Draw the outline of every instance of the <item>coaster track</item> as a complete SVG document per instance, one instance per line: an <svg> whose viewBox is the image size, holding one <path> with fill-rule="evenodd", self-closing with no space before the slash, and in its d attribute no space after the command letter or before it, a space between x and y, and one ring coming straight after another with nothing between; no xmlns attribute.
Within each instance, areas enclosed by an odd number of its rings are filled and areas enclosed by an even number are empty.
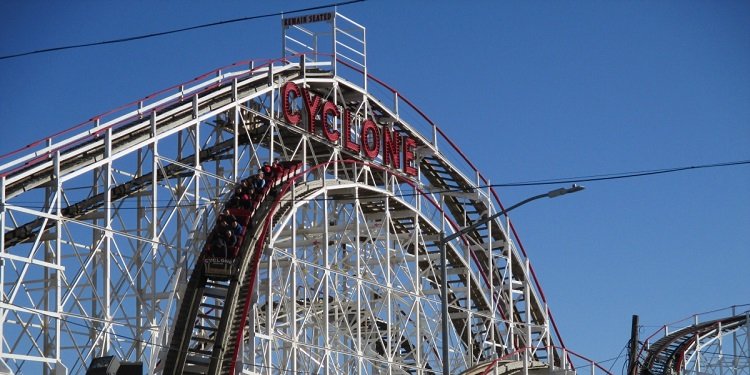
<svg viewBox="0 0 750 375"><path fill-rule="evenodd" d="M233 208L231 213L249 217L237 246L239 250L236 261L240 265L229 281L210 280L206 272L206 255L211 251L204 248L191 275L174 327L172 343L167 354L164 374L190 374L227 373L232 361L223 359L227 356L233 358L236 349L233 345L244 326L245 306L252 291L251 286L255 279L257 259L262 251L263 241L262 230L255 229L263 226L265 218L273 215L270 205L269 193L276 190L292 176L300 167L301 163L294 163L263 190L253 206L248 210ZM211 325L204 325L206 319L219 323Z"/></svg>
<svg viewBox="0 0 750 375"><path fill-rule="evenodd" d="M665 335L646 347L644 346L639 356L643 358L640 370L640 375L669 375L695 372L706 373L730 371L730 373L748 373L750 369L750 361L747 357L748 345L748 330L750 330L750 320L747 312L743 313L693 324ZM722 340L723 336L729 339Z"/></svg>

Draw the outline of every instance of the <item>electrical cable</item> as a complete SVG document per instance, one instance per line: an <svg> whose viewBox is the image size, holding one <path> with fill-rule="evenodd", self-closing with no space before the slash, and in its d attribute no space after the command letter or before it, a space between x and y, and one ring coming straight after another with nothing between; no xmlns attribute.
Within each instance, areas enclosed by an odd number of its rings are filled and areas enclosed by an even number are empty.
<svg viewBox="0 0 750 375"><path fill-rule="evenodd" d="M598 361L594 361L592 362L600 365L607 362L614 361L610 367L607 371L611 373L612 368L617 362L621 357L623 353L630 343L628 341L616 357L614 357L604 360ZM591 366L591 364L585 364L583 365L577 366L573 369L579 370L577 369L587 368Z"/></svg>
<svg viewBox="0 0 750 375"><path fill-rule="evenodd" d="M692 166L678 167L661 169L616 173L597 175L573 177L544 180L517 182L489 185L493 187L509 187L532 186L571 183L602 181L629 178L639 177L679 172L683 171L731 166L744 165L750 164L750 160L740 160L738 161L724 162Z"/></svg>
<svg viewBox="0 0 750 375"><path fill-rule="evenodd" d="M239 22L254 20L271 17L282 16L286 14L293 14L321 9L348 5L364 1L366 0L350 0L345 2L330 3L325 5L272 13L226 20L160 32L146 34L103 41L55 47L25 52L2 56L0 56L0 60L10 59L25 56L72 49L111 44L120 43L156 37L188 31L224 25Z"/></svg>
<svg viewBox="0 0 750 375"><path fill-rule="evenodd" d="M621 357L625 351L629 346L630 342L629 343L630 339L623 347L616 357L615 356L614 361L610 366L607 371L611 373L612 369L617 362ZM607 361L601 361L597 363L601 363L609 361L610 360L605 360Z"/></svg>
<svg viewBox="0 0 750 375"><path fill-rule="evenodd" d="M486 185L481 185L474 187L449 189L433 190L425 192L395 193L392 196L401 197L419 196L427 194L466 193L478 190L489 188L498 188L555 185L570 183L576 183L606 181L657 175L681 172L692 170L706 169L735 166L750 165L750 160L735 161L660 169L625 172L595 175L520 182L503 183ZM129 207L116 207L116 209L178 208L179 207L191 207L195 204L187 204L185 205L176 205ZM294 198L282 198L281 201L297 201L328 200L336 200L341 198L335 197L327 198L306 198L302 199ZM6 204L30 204L43 203L39 201L19 201L15 202L6 202ZM375 194L366 194L357 196L361 199L374 198L381 197L381 195ZM48 207L38 206L28 206L25 208L36 209L45 209ZM75 187L73 188L63 188L63 190L81 189L81 187Z"/></svg>

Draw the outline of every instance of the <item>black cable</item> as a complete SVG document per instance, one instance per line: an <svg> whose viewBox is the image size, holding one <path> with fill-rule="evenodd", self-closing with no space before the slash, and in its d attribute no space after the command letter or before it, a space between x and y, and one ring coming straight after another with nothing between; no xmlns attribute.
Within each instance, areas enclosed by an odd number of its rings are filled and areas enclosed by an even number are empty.
<svg viewBox="0 0 750 375"><path fill-rule="evenodd" d="M469 192L492 187L496 188L533 186L556 185L570 183L596 182L656 175L703 169L746 165L750 165L750 160L736 161L706 164L691 166L639 171L615 173L596 175L532 181L482 185L474 187L434 190L425 192L401 193L394 193L394 197L402 197L419 196L427 194L439 194L461 192ZM137 207L112 207L117 210L138 209L192 207L195 203L190 203L182 205L145 206ZM299 201L328 200L333 201L341 198L334 197L328 198L281 198L280 201ZM18 201L16 202L6 202L6 204L17 204L15 205L42 203L38 201ZM382 197L374 193L359 195L358 198L362 199ZM49 207L39 206L22 206L31 209L46 209ZM73 188L64 188L62 190L79 189L83 187L75 187Z"/></svg>
<svg viewBox="0 0 750 375"><path fill-rule="evenodd" d="M8 59L25 56L63 50L126 42L173 34L182 32L223 25L239 22L271 17L281 16L287 14L293 14L327 8L342 6L365 1L366 0L352 0L348 1L331 3L324 5L274 13L239 18L214 22L172 30L122 38L104 41L56 47L14 54L10 55L0 56L0 60Z"/></svg>
<svg viewBox="0 0 750 375"><path fill-rule="evenodd" d="M630 342L628 341L623 347L616 357L614 358L614 362L612 363L608 369L608 373L609 371L611 374L612 369L617 362L621 357L623 353L629 346ZM607 361L602 361L598 363L606 362Z"/></svg>
<svg viewBox="0 0 750 375"><path fill-rule="evenodd" d="M626 344L617 356L605 360L599 361L592 361L592 363L595 363L600 365L607 362L614 361L610 367L607 371L611 373L611 369L617 362L622 355L623 351L628 347L628 343L626 343ZM582 368L586 368L591 366L590 362L589 364L586 364L574 367L577 370Z"/></svg>
<svg viewBox="0 0 750 375"><path fill-rule="evenodd" d="M483 189L491 187L513 187L536 186L559 184L590 182L639 177L654 175L680 172L690 170L706 169L722 167L745 165L750 164L750 160L735 161L705 164L691 166L667 168L661 169L637 171L624 172L582 176L572 177L566 177L550 179L515 182L503 183L464 188L448 189L430 191L430 193L470 192L474 190ZM92 187L82 186L64 187L63 190L74 190L89 189ZM419 195L417 194L405 194L400 196Z"/></svg>
<svg viewBox="0 0 750 375"><path fill-rule="evenodd" d="M726 162L691 166L670 168L653 170L637 171L597 175L574 177L554 179L498 184L489 185L495 187L509 187L532 186L572 183L599 181L638 177L678 172L682 171L702 169L722 167L742 165L750 164L750 160L742 160L738 161Z"/></svg>

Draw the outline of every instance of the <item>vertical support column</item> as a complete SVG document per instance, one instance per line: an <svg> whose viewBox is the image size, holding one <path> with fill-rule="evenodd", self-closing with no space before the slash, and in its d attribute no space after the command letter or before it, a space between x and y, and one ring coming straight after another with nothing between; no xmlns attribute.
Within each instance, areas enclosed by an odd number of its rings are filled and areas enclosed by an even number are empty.
<svg viewBox="0 0 750 375"><path fill-rule="evenodd" d="M295 282L292 284L294 288L294 295L298 298L296 285L296 276L299 264L296 260L296 256L297 252L296 245L297 236L296 232L297 226L297 217L296 212L297 208L296 199L296 191L293 184L291 187L292 211L293 212L292 219L292 259L293 261L290 265L290 272L293 272ZM296 343L293 343L292 352L294 374L298 372L298 356L299 348ZM292 303L293 307L293 314L292 319L294 323L295 340L298 337L297 332L297 304L295 299ZM271 296L270 280L271 282L272 278L269 271L269 291L268 295ZM303 299L308 299L306 290Z"/></svg>
<svg viewBox="0 0 750 375"><path fill-rule="evenodd" d="M496 345L495 332L496 323L497 305L495 295L495 277L496 273L495 260L493 253L494 249L493 238L492 222L488 222L486 240L487 246L485 250L488 258L489 282L490 318L489 327L487 331L484 341L488 341L492 343L493 347ZM487 185L488 194L484 199L488 208L487 217L494 215L494 206L491 200L490 182L488 180ZM483 345L479 349L483 350Z"/></svg>
<svg viewBox="0 0 750 375"><path fill-rule="evenodd" d="M151 112L151 136L153 140L152 146L151 175L151 184L152 188L151 197L151 210L150 214L151 218L149 233L151 252L149 257L151 262L151 269L150 280L147 293L150 297L151 303L150 309L149 324L152 327L157 326L156 317L157 296L156 289L157 265L159 236L158 235L158 210L157 210L159 162L159 157L157 133L157 121L156 112Z"/></svg>
<svg viewBox="0 0 750 375"><path fill-rule="evenodd" d="M330 269L329 249L328 242L329 238L328 233L328 207L329 203L328 196L328 191L326 190L323 195L323 215L324 233L322 247L323 245L323 262L325 270L323 274L323 297L321 302L323 307L324 331L323 335L325 352L323 364L325 375L330 374L332 365L331 357L332 353L331 348L330 327L330 300L332 300L330 293L331 276ZM325 173L323 172L320 177L325 180Z"/></svg>
<svg viewBox="0 0 750 375"><path fill-rule="evenodd" d="M507 292L507 296L508 304L507 308L508 330L507 340L508 344L508 352L513 352L517 349L515 341L516 330L515 307L514 302L515 284L512 260L513 254L513 245L509 239L509 240L504 253L506 263L507 277L507 285L503 285L503 290ZM511 233L510 228L510 219L506 212L505 219L506 228L505 233Z"/></svg>
<svg viewBox="0 0 750 375"><path fill-rule="evenodd" d="M185 211L190 210L187 204L181 204L188 199L187 188L185 184L187 177L179 176L176 183L176 194L177 198L176 203L177 207L184 206L184 210L179 208L175 212L176 214L177 230L175 234L176 238L174 244L176 245L175 252L175 264L177 269L181 268L182 272L180 272L176 275L177 285L187 285L189 276L188 267L188 255L191 251L187 248L184 248L182 239L185 220ZM177 133L177 155L176 160L182 160L185 153L185 143L184 139L187 131L182 130ZM199 200L194 198L193 212L192 217L197 218L198 205Z"/></svg>
<svg viewBox="0 0 750 375"><path fill-rule="evenodd" d="M414 219L415 226L411 241L414 249L414 272L413 276L415 281L416 294L414 307L416 319L415 320L416 337L421 338L415 340L415 363L418 370L418 375L421 374L424 367L421 356L422 345L421 321L422 311L421 307L423 295L421 279L421 270L419 266L420 262L420 248L419 239L423 238L419 219L419 215L415 213ZM421 209L421 196L416 194L415 205L417 212Z"/></svg>
<svg viewBox="0 0 750 375"><path fill-rule="evenodd" d="M54 281L55 291L55 313L60 318L56 321L55 328L55 357L56 363L54 372L62 374L66 373L64 366L62 366L61 349L61 326L63 321L62 316L64 312L62 304L62 282L63 278L61 237L62 227L61 213L62 209L61 205L62 199L62 186L60 170L60 151L58 150L55 155L55 180L56 184L55 188L56 192L55 208L55 212L57 216L56 222L55 265L59 267L55 271L55 277Z"/></svg>
<svg viewBox="0 0 750 375"><path fill-rule="evenodd" d="M447 270L447 243L444 241L445 235L444 229L441 228L440 237L441 291L441 317L442 349L442 355L443 375L446 375L450 374L449 352L449 326L448 322L449 318L448 311L448 292L447 279L448 275Z"/></svg>
<svg viewBox="0 0 750 375"><path fill-rule="evenodd" d="M356 253L355 260L356 269L355 274L357 278L357 316L356 320L357 324L356 333L358 364L358 375L364 374L364 363L363 361L364 351L362 347L362 316L363 312L362 299L363 295L362 288L362 267L361 260L363 255L361 249L361 243L360 239L361 227L360 228L362 213L360 203L360 189L356 185L355 190L355 236L354 235Z"/></svg>
<svg viewBox="0 0 750 375"><path fill-rule="evenodd" d="M44 189L44 198L42 211L58 212L53 210L51 206L57 191L56 189L59 175L59 152L55 152L53 159L53 179L55 179L55 184L49 186ZM42 351L43 357L47 358L51 357L53 352L52 343L53 337L52 332L52 319L46 314L40 317L43 334L42 337ZM44 267L43 271L44 287L44 296L41 302L41 309L44 311L51 311L50 304L50 300L54 297L52 291L54 287L54 271L49 267ZM55 262L54 255L55 253L51 247L49 241L44 241L38 245L43 251L44 261L49 264ZM43 368L43 374L48 375L51 371L51 365L45 365ZM48 146L52 145L49 138Z"/></svg>
<svg viewBox="0 0 750 375"><path fill-rule="evenodd" d="M136 337L144 338L146 322L148 322L147 313L144 313L144 306L143 301L146 301L143 288L143 267L144 263L142 257L143 241L136 241L133 260L136 266L135 269L139 271L136 276L136 291L137 295L135 301ZM138 194L136 198L136 235L142 237L142 217L144 216L142 199L142 195ZM136 177L141 177L143 174L143 168L144 158L142 149L138 149L137 153L136 168ZM153 341L153 337L149 337L149 341L140 343L136 347L136 357L139 361L144 354L143 349L145 344L153 347L157 343ZM153 367L150 362L147 367L152 371ZM152 354L152 358L157 357Z"/></svg>
<svg viewBox="0 0 750 375"><path fill-rule="evenodd" d="M447 244L445 240L446 235L445 231L446 219L444 197L441 192L440 201L440 209L442 213L441 218L441 226L439 236L440 253L441 275L441 337L442 345L441 349L442 357L442 369L443 375L450 375L449 348L449 317L448 312L447 259Z"/></svg>
<svg viewBox="0 0 750 375"><path fill-rule="evenodd" d="M530 284L528 278L530 275L530 263L527 258L525 261L525 270L524 293L525 317L524 315L525 325L525 344L526 348L524 350L523 369L524 375L528 375L529 364L532 357L531 352L532 341L531 324L532 324L531 317L531 310L529 305L530 297Z"/></svg>
<svg viewBox="0 0 750 375"><path fill-rule="evenodd" d="M390 375L392 373L392 369L394 365L393 360L393 339L395 335L392 303L393 296L392 296L391 259L391 250L392 246L391 239L391 226L390 201L389 196L385 196L385 217L383 221L385 236L386 278L386 295L387 317L387 331L386 335L387 339L386 349L387 347L388 373ZM386 181L392 180L386 171ZM391 192L395 190L393 185L389 183Z"/></svg>
<svg viewBox="0 0 750 375"><path fill-rule="evenodd" d="M195 210L199 208L201 181L200 179L201 175L201 160L200 155L201 149L200 126L200 121L196 121L194 128L194 147L195 151L194 156L194 166L195 170L194 175L194 188ZM194 118L198 118L198 97L196 94L193 101L193 108Z"/></svg>
<svg viewBox="0 0 750 375"><path fill-rule="evenodd" d="M104 289L104 310L106 326L105 337L105 347L107 352L109 352L111 341L110 331L114 328L111 324L112 315L111 308L112 303L111 288L112 283L111 280L111 242L112 238L111 225L111 197L112 165L111 157L112 155L112 129L108 128L106 132L104 141L105 145L105 158L107 161L105 165L104 181L103 185L105 198L104 211L104 224L105 228L103 240L104 244L104 278L105 282Z"/></svg>
<svg viewBox="0 0 750 375"><path fill-rule="evenodd" d="M289 271L291 274L292 295L291 308L292 311L290 319L292 332L291 331L292 337L296 339L298 337L297 326L297 302L299 297L297 294L297 270L298 264L295 257L292 257L292 261L289 265ZM292 373L297 373L297 343L293 341L291 351ZM296 242L296 238L293 236L291 241ZM272 260L273 256L272 255L269 259L269 265ZM272 279L269 273L269 284ZM292 250L296 249L293 245Z"/></svg>
<svg viewBox="0 0 750 375"><path fill-rule="evenodd" d="M91 281L92 291L90 297L90 316L96 318L91 323L89 330L89 338L93 344L92 352L95 355L103 356L107 354L102 347L98 347L100 343L98 333L103 330L102 325L103 318L100 315L98 299L100 294L99 290L100 280L100 274L99 270L101 261L101 253L97 246L98 240L97 236L98 230L94 227L91 231L91 245L88 250L91 252L92 261ZM92 195L96 195L100 193L99 189L100 169L92 169ZM97 218L94 215L91 220L94 225L98 224Z"/></svg>

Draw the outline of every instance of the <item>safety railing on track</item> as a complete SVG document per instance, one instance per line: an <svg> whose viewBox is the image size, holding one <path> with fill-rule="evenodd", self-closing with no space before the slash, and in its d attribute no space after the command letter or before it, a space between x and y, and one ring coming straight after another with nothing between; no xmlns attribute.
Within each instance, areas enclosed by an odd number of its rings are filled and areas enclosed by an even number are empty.
<svg viewBox="0 0 750 375"><path fill-rule="evenodd" d="M704 322L721 318L728 316L733 316L747 313L750 308L750 303L748 304L735 305L723 308L697 313L669 323L664 324L644 340L645 343L662 333L666 335L681 329Z"/></svg>

